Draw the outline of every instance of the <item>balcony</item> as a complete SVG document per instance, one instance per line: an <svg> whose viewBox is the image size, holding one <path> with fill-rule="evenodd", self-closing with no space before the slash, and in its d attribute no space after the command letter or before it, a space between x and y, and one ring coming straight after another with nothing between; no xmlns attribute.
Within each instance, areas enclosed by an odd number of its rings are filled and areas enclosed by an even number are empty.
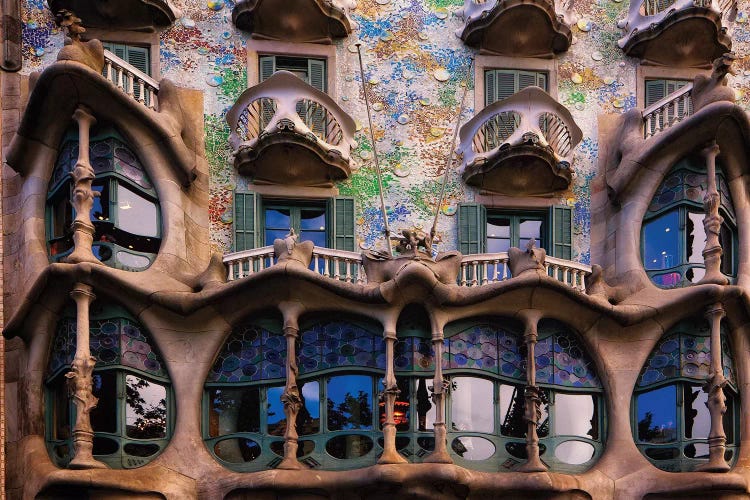
<svg viewBox="0 0 750 500"><path fill-rule="evenodd" d="M572 40L572 36L570 28L571 20L560 3L553 0L465 0L464 8L459 13L465 20L464 28L455 32L467 45L479 49L481 53L525 57L550 57L568 50Z"/></svg>
<svg viewBox="0 0 750 500"><path fill-rule="evenodd" d="M238 29L249 32L254 39L302 43L319 43L330 44L334 39L347 37L352 30L352 23L348 16L350 10L356 7L356 1L352 0L239 0L232 11L232 20Z"/></svg>
<svg viewBox="0 0 750 500"><path fill-rule="evenodd" d="M582 133L567 109L538 87L528 87L506 99L492 104L481 111L460 129L459 152L463 158L461 169L464 182L486 192L514 196L540 196L549 195L567 190L571 184L573 150L582 138Z"/></svg>
<svg viewBox="0 0 750 500"><path fill-rule="evenodd" d="M693 104L692 100L693 88L693 82L676 91L643 110L644 138L647 139L672 126L682 121L693 113Z"/></svg>
<svg viewBox="0 0 750 500"><path fill-rule="evenodd" d="M626 35L617 43L628 56L640 58L644 62L653 64L680 67L708 67L714 59L731 50L731 40L727 33L726 21L731 21L736 13L737 5L735 0L631 0L627 19L617 24L624 29Z"/></svg>
<svg viewBox="0 0 750 500"><path fill-rule="evenodd" d="M104 65L103 76L109 80L120 90L132 98L150 109L157 110L157 97L159 90L159 83L141 71L109 51L104 50Z"/></svg>
<svg viewBox="0 0 750 500"><path fill-rule="evenodd" d="M171 26L181 14L169 0L122 0L112 1L90 0L48 0L50 10L54 13L64 9L74 12L85 22L85 26L91 28L100 28L110 30L126 30L151 32Z"/></svg>
<svg viewBox="0 0 750 500"><path fill-rule="evenodd" d="M299 186L330 187L334 182L346 179L350 174L350 150L354 143L355 122L326 94L317 90L289 72L279 71L267 80L245 91L226 115L231 131L229 140L235 155L234 164L240 174L249 177L257 184L279 184Z"/></svg>
<svg viewBox="0 0 750 500"><path fill-rule="evenodd" d="M368 283L363 264L362 254L358 253L324 248L314 247L310 267L310 271L333 280L364 285ZM462 256L459 274L456 285L463 287L476 287L505 281L513 278L510 271L508 253L466 255ZM223 260L228 270L227 280L232 281L248 277L276 264L276 259L273 245L260 248L226 254ZM580 263L547 256L544 266L548 276L582 293L586 291L584 280L591 272L591 267Z"/></svg>

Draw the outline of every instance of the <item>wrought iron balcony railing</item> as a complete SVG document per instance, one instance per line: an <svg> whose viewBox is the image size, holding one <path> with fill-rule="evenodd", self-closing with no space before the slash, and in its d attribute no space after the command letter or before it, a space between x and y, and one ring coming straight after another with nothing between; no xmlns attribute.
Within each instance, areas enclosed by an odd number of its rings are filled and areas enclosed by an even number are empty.
<svg viewBox="0 0 750 500"><path fill-rule="evenodd" d="M109 51L104 50L104 66L103 75L122 91L134 99L151 109L157 110L157 97L159 90L159 83L146 74Z"/></svg>
<svg viewBox="0 0 750 500"><path fill-rule="evenodd" d="M292 73L280 71L265 81L245 91L227 114L227 120L231 128L230 143L235 151L235 165L243 174L267 183L281 183L297 185L326 185L349 176L350 150L354 143L355 122L328 95L307 84ZM288 168L279 168L278 162L281 151L276 146L283 143L285 148L284 158L290 162ZM318 156L321 165L310 165L310 152ZM295 157L295 149L290 145L296 145L300 157ZM263 161L264 152L268 153L268 162Z"/></svg>
<svg viewBox="0 0 750 500"><path fill-rule="evenodd" d="M362 262L362 255L354 252L315 247L312 256L311 271L329 278L350 283L366 284L367 280ZM461 267L457 284L466 287L474 287L507 280L512 278L508 264L508 253L466 255L462 256ZM228 270L227 281L233 281L250 276L274 265L275 259L273 245L261 248L226 254L224 260ZM584 278L591 273L591 266L567 260L547 256L545 266L548 275L577 290L585 292Z"/></svg>
<svg viewBox="0 0 750 500"><path fill-rule="evenodd" d="M488 191L511 195L539 195L567 189L571 180L572 152L583 136L569 111L538 87L528 87L506 99L492 104L481 111L461 128L459 150L463 159L462 168L464 181Z"/></svg>

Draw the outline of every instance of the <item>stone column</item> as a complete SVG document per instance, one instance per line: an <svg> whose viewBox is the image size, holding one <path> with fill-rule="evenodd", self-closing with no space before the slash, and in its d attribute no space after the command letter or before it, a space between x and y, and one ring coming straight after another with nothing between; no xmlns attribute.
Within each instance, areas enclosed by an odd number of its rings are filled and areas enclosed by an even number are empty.
<svg viewBox="0 0 750 500"><path fill-rule="evenodd" d="M277 468L282 469L301 469L305 467L297 460L298 441L298 434L296 428L296 419L301 408L302 402L297 384L298 368L296 358L296 341L300 332L296 326L284 326L284 334L287 343L286 374L286 384L281 398L286 418L286 427L284 437L284 457Z"/></svg>
<svg viewBox="0 0 750 500"><path fill-rule="evenodd" d="M394 351L397 338L396 332L385 330L384 335L386 354L386 370L384 382L385 387L383 392L383 396L385 404L385 421L383 425L384 449L378 463L383 464L388 464L405 463L408 461L397 451L396 444L396 435L397 431L394 416L395 401L400 393L395 376L395 355Z"/></svg>
<svg viewBox="0 0 750 500"><path fill-rule="evenodd" d="M724 285L728 283L728 279L721 273L721 258L723 253L719 238L723 218L719 215L720 197L716 184L716 158L719 153L719 148L715 141L701 151L706 163L707 187L703 200L705 215L703 221L706 238L705 248L702 253L705 267L705 276L700 280L701 284L710 283Z"/></svg>
<svg viewBox="0 0 750 500"><path fill-rule="evenodd" d="M727 472L730 468L724 457L725 452L726 436L723 426L723 417L727 410L725 397L723 389L727 382L723 374L721 336L721 320L725 314L721 303L715 303L707 309L705 316L710 323L711 333L711 374L702 388L708 395L708 400L706 404L710 412L711 424L708 441L709 445L709 462L696 470L716 472Z"/></svg>
<svg viewBox="0 0 750 500"><path fill-rule="evenodd" d="M76 303L77 313L76 338L76 352L70 371L65 375L69 379L68 385L77 413L73 431L74 449L74 456L68 467L75 469L107 468L107 466L93 458L93 440L94 434L90 420L90 413L96 406L99 400L93 395L92 386L92 374L97 360L90 354L89 329L89 307L95 298L91 286L81 283L76 283L70 295Z"/></svg>
<svg viewBox="0 0 750 500"><path fill-rule="evenodd" d="M442 331L432 333L433 348L435 355L435 370L432 391L432 398L436 411L436 419L434 425L435 450L423 460L427 463L453 463L447 449L447 432L445 419L446 407L446 394L449 388L449 383L443 378L442 369L443 347L444 336Z"/></svg>
<svg viewBox="0 0 750 500"><path fill-rule="evenodd" d="M521 312L525 326L524 339L527 350L527 361L526 365L527 379L527 384L524 390L525 405L524 412L524 419L527 423L527 462L518 469L523 472L541 472L547 470L547 466L541 461L539 453L539 441L537 433L537 426L541 416L540 406L541 402L541 388L536 385L535 375L536 371L535 356L535 348L538 338L537 325L542 312L534 310Z"/></svg>
<svg viewBox="0 0 750 500"><path fill-rule="evenodd" d="M93 255L92 246L95 229L90 220L90 211L93 205L93 199L100 194L92 190L92 184L95 174L89 160L90 128L96 123L96 119L82 106L74 112L73 117L78 124L79 132L79 150L77 162L71 174L73 185L72 203L76 212L76 216L73 222L73 231L74 251L65 258L65 262L72 263L88 262L100 263L97 258Z"/></svg>

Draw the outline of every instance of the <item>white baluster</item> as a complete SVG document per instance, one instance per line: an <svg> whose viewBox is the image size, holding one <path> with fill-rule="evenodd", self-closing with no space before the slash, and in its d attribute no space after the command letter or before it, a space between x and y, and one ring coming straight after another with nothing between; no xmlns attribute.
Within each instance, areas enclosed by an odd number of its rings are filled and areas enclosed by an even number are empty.
<svg viewBox="0 0 750 500"><path fill-rule="evenodd" d="M324 270L323 274L328 277L329 275L330 277L329 268L329 257L327 256L323 256L324 262Z"/></svg>
<svg viewBox="0 0 750 500"><path fill-rule="evenodd" d="M339 280L340 280L340 273L339 258L335 256L333 257L334 275L334 279Z"/></svg>

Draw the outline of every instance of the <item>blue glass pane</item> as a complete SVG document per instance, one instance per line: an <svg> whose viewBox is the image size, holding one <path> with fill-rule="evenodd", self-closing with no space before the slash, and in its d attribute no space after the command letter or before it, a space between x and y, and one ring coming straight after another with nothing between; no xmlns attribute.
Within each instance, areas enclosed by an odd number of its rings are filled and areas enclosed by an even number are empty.
<svg viewBox="0 0 750 500"><path fill-rule="evenodd" d="M325 232L313 231L308 231L302 230L300 236L299 241L312 241L316 247L327 247L327 236Z"/></svg>
<svg viewBox="0 0 750 500"><path fill-rule="evenodd" d="M267 407L266 411L267 419L267 427L269 435L283 436L286 428L286 417L284 413L284 407L281 398L285 387L271 387L267 389Z"/></svg>
<svg viewBox="0 0 750 500"><path fill-rule="evenodd" d="M330 368L352 366L384 368L385 350L382 336L373 333L355 324L344 322L329 322L315 324L300 334L301 342L298 357L299 374L306 374Z"/></svg>
<svg viewBox="0 0 750 500"><path fill-rule="evenodd" d="M279 230L272 230L266 229L265 234L265 245L273 245L275 239L284 239L289 232L289 229Z"/></svg>
<svg viewBox="0 0 750 500"><path fill-rule="evenodd" d="M93 198L93 205L90 211L90 221L109 221L109 203L108 190L102 185L92 185L92 191L98 192L100 195Z"/></svg>
<svg viewBox="0 0 750 500"><path fill-rule="evenodd" d="M301 212L301 220L300 227L301 231L308 230L325 231L326 227L326 216L325 209L303 209Z"/></svg>
<svg viewBox="0 0 750 500"><path fill-rule="evenodd" d="M265 224L266 228L285 229L287 233L291 225L290 210L286 209L265 209Z"/></svg>
<svg viewBox="0 0 750 500"><path fill-rule="evenodd" d="M506 239L492 238L488 237L487 242L487 253L496 253L507 252L510 247L510 239Z"/></svg>
<svg viewBox="0 0 750 500"><path fill-rule="evenodd" d="M671 385L637 395L637 425L638 439L643 442L662 443L674 442L677 437L676 420L677 414L676 386Z"/></svg>
<svg viewBox="0 0 750 500"><path fill-rule="evenodd" d="M243 325L235 328L225 344L210 371L208 377L207 382L248 382L252 381L283 378L286 355L286 343L283 336L276 334L256 325Z"/></svg>
<svg viewBox="0 0 750 500"><path fill-rule="evenodd" d="M330 378L327 386L328 430L372 429L373 414L372 399L372 377L361 375L344 375Z"/></svg>
<svg viewBox="0 0 750 500"><path fill-rule="evenodd" d="M681 274L677 272L668 273L652 276L651 278L652 282L659 286L664 287L673 287L678 286L681 282Z"/></svg>
<svg viewBox="0 0 750 500"><path fill-rule="evenodd" d="M644 264L647 270L667 269L680 263L679 246L679 216L677 211L672 211L643 224L643 239Z"/></svg>

